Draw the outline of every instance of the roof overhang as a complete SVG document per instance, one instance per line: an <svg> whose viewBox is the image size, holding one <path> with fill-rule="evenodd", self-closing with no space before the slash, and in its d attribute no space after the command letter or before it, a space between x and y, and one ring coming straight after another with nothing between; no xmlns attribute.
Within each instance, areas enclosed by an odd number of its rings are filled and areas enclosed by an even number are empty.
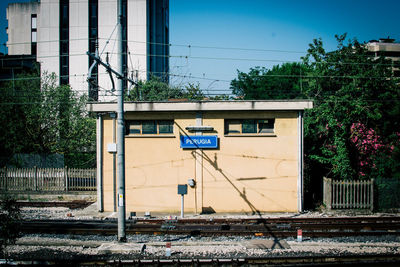
<svg viewBox="0 0 400 267"><path fill-rule="evenodd" d="M313 106L313 102L309 100L285 100L245 101L242 100L238 101L196 101L174 102L124 102L124 112L167 112L214 111L279 111L277 110L286 111L292 110L297 111L307 109L311 109ZM100 113L107 112L117 112L117 102L106 102L98 103L87 103L87 110L90 112Z"/></svg>

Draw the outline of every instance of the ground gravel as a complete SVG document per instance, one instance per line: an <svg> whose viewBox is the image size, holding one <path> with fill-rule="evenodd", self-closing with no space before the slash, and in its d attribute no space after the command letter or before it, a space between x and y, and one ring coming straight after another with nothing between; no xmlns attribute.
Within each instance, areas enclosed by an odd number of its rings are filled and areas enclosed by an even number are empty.
<svg viewBox="0 0 400 267"><path fill-rule="evenodd" d="M37 259L37 260L84 259L108 260L113 259L150 259L166 257L166 242L171 242L171 258L237 258L307 256L326 256L365 255L400 255L400 240L391 236L373 237L348 237L345 242L342 238L304 240L302 243L289 238L285 240L291 248L285 249L253 248L246 247L247 242L253 240L263 240L262 238L224 237L213 238L209 237L195 237L172 235L159 236L147 235L128 235L126 243L117 243L116 236L78 235L69 235L33 234L25 235L18 239L16 244L7 248L8 257L18 260ZM145 244L145 250L141 250Z"/></svg>

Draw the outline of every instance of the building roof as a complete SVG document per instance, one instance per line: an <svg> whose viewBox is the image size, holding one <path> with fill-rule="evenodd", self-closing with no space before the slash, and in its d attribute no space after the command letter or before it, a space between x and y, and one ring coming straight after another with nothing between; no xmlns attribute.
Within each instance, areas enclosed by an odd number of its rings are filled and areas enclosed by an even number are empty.
<svg viewBox="0 0 400 267"><path fill-rule="evenodd" d="M263 111L292 110L297 111L307 109L311 109L313 106L313 102L309 100L260 100L248 101L241 100L237 101L187 101L177 102L173 101L169 102L166 101L162 102L124 102L124 112L160 112L183 111ZM87 103L87 110L90 112L117 112L117 102L105 102L103 103Z"/></svg>

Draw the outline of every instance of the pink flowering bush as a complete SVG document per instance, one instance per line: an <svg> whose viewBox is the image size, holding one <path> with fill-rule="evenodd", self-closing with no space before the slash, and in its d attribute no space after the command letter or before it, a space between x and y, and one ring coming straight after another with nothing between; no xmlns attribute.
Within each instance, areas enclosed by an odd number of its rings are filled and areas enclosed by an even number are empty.
<svg viewBox="0 0 400 267"><path fill-rule="evenodd" d="M358 174L361 178L369 174L373 170L377 168L375 161L377 156L382 154L386 155L390 157L394 149L394 145L384 144L379 135L372 128L368 128L363 124L358 122L351 125L350 130L351 135L350 138L351 143L355 146L356 150L358 153L358 157L357 161L358 165Z"/></svg>

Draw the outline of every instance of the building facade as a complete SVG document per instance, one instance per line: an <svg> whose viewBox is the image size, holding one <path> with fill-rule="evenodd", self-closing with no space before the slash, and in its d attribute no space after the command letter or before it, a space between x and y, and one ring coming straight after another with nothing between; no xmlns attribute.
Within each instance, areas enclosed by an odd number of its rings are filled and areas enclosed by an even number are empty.
<svg viewBox="0 0 400 267"><path fill-rule="evenodd" d="M366 46L369 52L377 58L382 56L393 61L394 62L399 62L400 60L400 43L395 41L394 39L386 38L382 38L378 40L372 40L368 42ZM400 77L400 69L395 67L393 69L393 73L395 77Z"/></svg>
<svg viewBox="0 0 400 267"><path fill-rule="evenodd" d="M189 185L185 197L185 212L193 213L220 212L243 212L247 213L268 212L297 212L303 210L303 109L312 108L312 102L308 101L201 101L197 102L137 102L125 103L125 147L126 211L147 212L179 213L182 199L177 190L178 185ZM117 177L115 148L116 138L116 103L88 103L88 111L98 113L97 145L98 149L98 182L100 186L98 194L99 210L117 211Z"/></svg>
<svg viewBox="0 0 400 267"><path fill-rule="evenodd" d="M109 75L103 67L95 67L92 72L93 77L88 84L88 70L94 61L89 59L87 52L94 54L98 45L99 54L104 62L108 61L111 67L115 67L117 63L116 25L117 21L117 0L42 0L25 3L18 3L10 4L7 9L8 29L8 40L7 44L9 55L30 55L35 56L40 64L42 73L55 73L59 79L60 84L70 84L73 89L81 94L86 93L93 100L110 100L115 99L111 91L112 85ZM123 5L123 16L122 20L123 32L123 69L126 76L134 80L145 80L153 75L168 82L169 51L169 0L121 0Z"/></svg>

